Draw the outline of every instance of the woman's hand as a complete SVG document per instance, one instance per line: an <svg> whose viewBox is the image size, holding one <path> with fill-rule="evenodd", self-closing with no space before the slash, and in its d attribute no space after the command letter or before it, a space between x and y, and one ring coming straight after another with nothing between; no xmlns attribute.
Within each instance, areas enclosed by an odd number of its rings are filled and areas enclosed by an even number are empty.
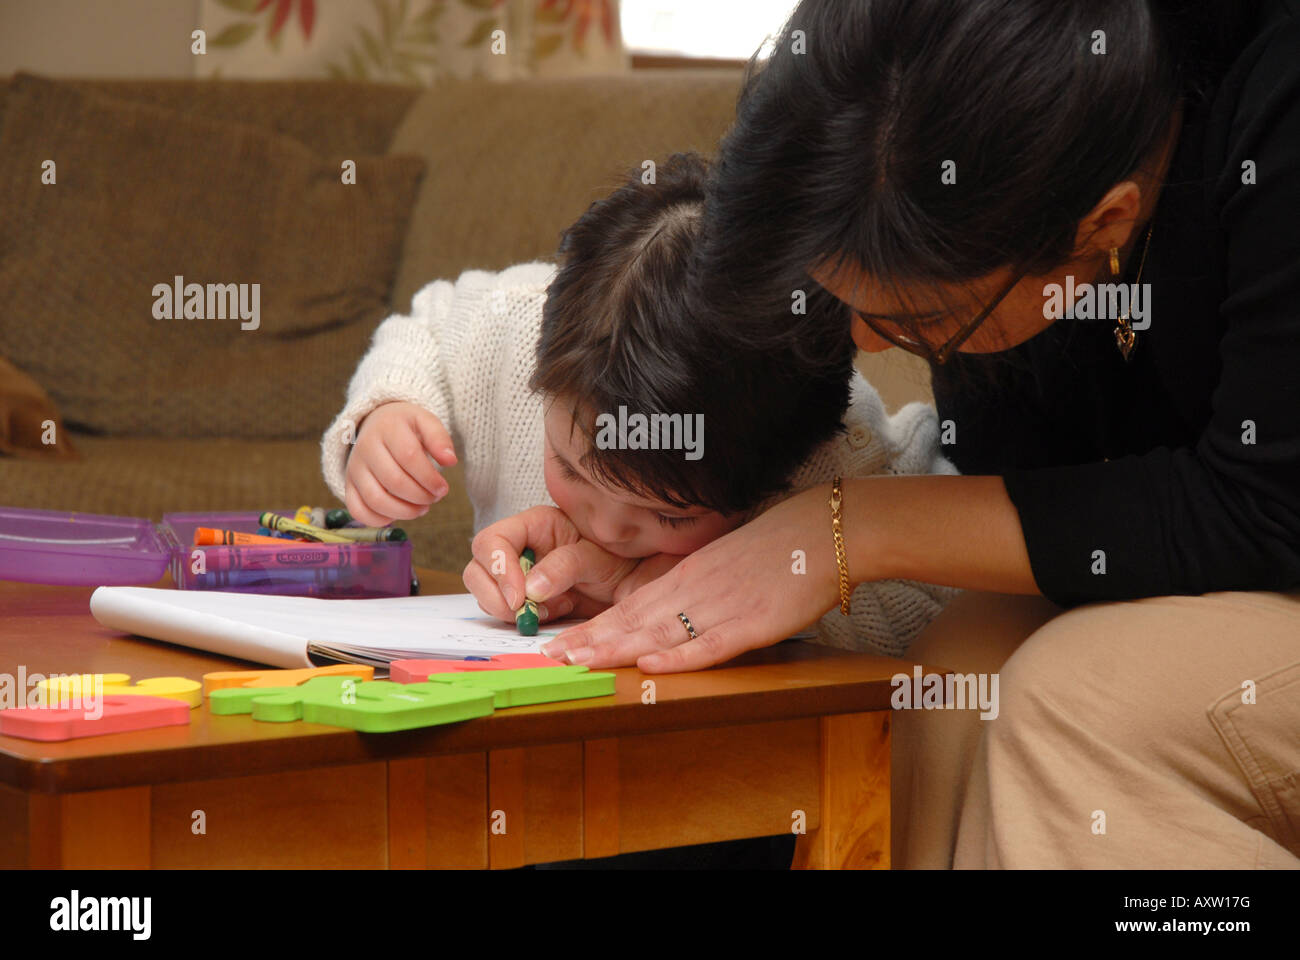
<svg viewBox="0 0 1300 960"><path fill-rule="evenodd" d="M445 496L449 489L447 482L430 461L431 456L444 467L456 464L456 457L449 433L437 417L418 405L406 402L390 402L377 407L364 418L359 426L356 442L347 460L345 501L350 514L362 523L381 527L397 519L412 519L426 513L430 505Z"/></svg>
<svg viewBox="0 0 1300 960"><path fill-rule="evenodd" d="M675 672L699 669L723 662L749 649L775 644L818 619L839 601L838 580L828 503L831 485L825 483L782 502L754 520L696 551L670 570L587 623L562 632L545 647L547 654L598 668L635 664L645 672ZM693 641L677 614L684 611L698 635Z"/></svg>
<svg viewBox="0 0 1300 960"><path fill-rule="evenodd" d="M683 558L662 554L640 559L619 557L583 538L566 514L554 507L540 505L488 526L473 539L473 558L462 575L465 585L488 615L512 622L524 596L539 602L539 619L544 622L569 616L591 617L674 566ZM532 548L537 560L526 582L518 558L526 546Z"/></svg>

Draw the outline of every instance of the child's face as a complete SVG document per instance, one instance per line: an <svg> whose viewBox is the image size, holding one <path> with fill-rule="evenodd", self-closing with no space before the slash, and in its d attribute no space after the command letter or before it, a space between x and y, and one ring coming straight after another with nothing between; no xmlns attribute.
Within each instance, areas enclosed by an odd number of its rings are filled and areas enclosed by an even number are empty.
<svg viewBox="0 0 1300 960"><path fill-rule="evenodd" d="M588 448L583 433L575 428L567 403L548 400L545 412L545 454L544 475L549 494L556 504L573 522L584 538L596 543L612 554L627 558L640 558L656 554L687 555L737 526L742 517L726 515L700 507L684 509L634 496L626 491L599 484L579 465ZM674 451L664 451L664 455L674 455Z"/></svg>

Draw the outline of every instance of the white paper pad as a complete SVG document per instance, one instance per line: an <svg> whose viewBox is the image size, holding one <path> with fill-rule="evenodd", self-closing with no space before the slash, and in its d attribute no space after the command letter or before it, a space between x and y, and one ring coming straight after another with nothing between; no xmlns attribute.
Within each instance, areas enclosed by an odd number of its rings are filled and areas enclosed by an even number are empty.
<svg viewBox="0 0 1300 960"><path fill-rule="evenodd" d="M470 594L395 598L328 600L314 598L116 586L96 588L90 600L90 612L105 627L281 668L311 666L320 658L385 667L393 659L485 657L505 653L537 652L548 638L581 620L547 623L536 637L521 637L514 625L486 617Z"/></svg>

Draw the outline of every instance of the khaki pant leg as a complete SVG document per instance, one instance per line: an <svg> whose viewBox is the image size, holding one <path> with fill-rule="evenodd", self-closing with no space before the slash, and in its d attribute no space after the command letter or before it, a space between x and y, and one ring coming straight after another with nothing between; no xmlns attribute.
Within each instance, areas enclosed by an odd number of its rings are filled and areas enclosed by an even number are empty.
<svg viewBox="0 0 1300 960"><path fill-rule="evenodd" d="M892 864L896 868L951 868L958 820L982 727L977 711L896 711L892 714L891 775ZM907 658L926 665L966 673L993 673L1039 627L1061 613L1063 609L1040 597L1004 595L969 591L959 594L911 645Z"/></svg>
<svg viewBox="0 0 1300 960"><path fill-rule="evenodd" d="M1300 593L1228 592L1087 605L1059 615L1026 640L1000 670L1000 716L984 723L963 801L954 860L956 867L1252 868L1300 866ZM1247 689L1253 689L1254 702L1242 702Z"/></svg>

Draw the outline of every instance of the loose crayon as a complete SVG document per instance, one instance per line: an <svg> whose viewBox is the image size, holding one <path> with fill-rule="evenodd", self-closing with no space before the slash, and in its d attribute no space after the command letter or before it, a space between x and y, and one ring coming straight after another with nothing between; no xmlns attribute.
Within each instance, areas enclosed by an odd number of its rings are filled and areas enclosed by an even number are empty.
<svg viewBox="0 0 1300 960"><path fill-rule="evenodd" d="M315 507L311 509L310 517L306 522L313 526L320 528L326 528L325 518L326 516L326 510L322 507Z"/></svg>
<svg viewBox="0 0 1300 960"><path fill-rule="evenodd" d="M407 536L402 528L394 527L344 527L330 531L352 542L399 542L407 540Z"/></svg>
<svg viewBox="0 0 1300 960"><path fill-rule="evenodd" d="M351 522L352 518L347 510L342 508L334 508L327 511L325 515L325 527L328 529L334 529L342 527Z"/></svg>
<svg viewBox="0 0 1300 960"><path fill-rule="evenodd" d="M312 507L309 505L303 505L298 508L293 519L299 523L310 525Z"/></svg>
<svg viewBox="0 0 1300 960"><path fill-rule="evenodd" d="M284 540L290 540L296 542L307 542L297 537L290 533L277 531L269 529L264 526L259 526L257 532L258 535Z"/></svg>
<svg viewBox="0 0 1300 960"><path fill-rule="evenodd" d="M288 532L303 536L310 540L329 543L347 543L352 542L348 538L339 536L337 532L322 529L303 524L271 512L266 512L260 515L258 523L271 529Z"/></svg>
<svg viewBox="0 0 1300 960"><path fill-rule="evenodd" d="M280 571L263 570L215 571L195 578L195 582L206 589L228 590L242 592L276 594L365 598L380 595L361 582L343 587L327 569Z"/></svg>
<svg viewBox="0 0 1300 960"><path fill-rule="evenodd" d="M272 550L261 544L249 548L207 552L204 556L204 566L209 571L264 571L279 574L286 571L301 570L358 568L364 571L384 563L385 558L367 549L356 549L351 547L308 543L296 544L284 550Z"/></svg>
<svg viewBox="0 0 1300 960"><path fill-rule="evenodd" d="M310 546L309 542L297 540L286 540L282 538L271 536L265 536L221 529L198 527L194 533L194 545L271 545L282 546L287 543L305 546Z"/></svg>

